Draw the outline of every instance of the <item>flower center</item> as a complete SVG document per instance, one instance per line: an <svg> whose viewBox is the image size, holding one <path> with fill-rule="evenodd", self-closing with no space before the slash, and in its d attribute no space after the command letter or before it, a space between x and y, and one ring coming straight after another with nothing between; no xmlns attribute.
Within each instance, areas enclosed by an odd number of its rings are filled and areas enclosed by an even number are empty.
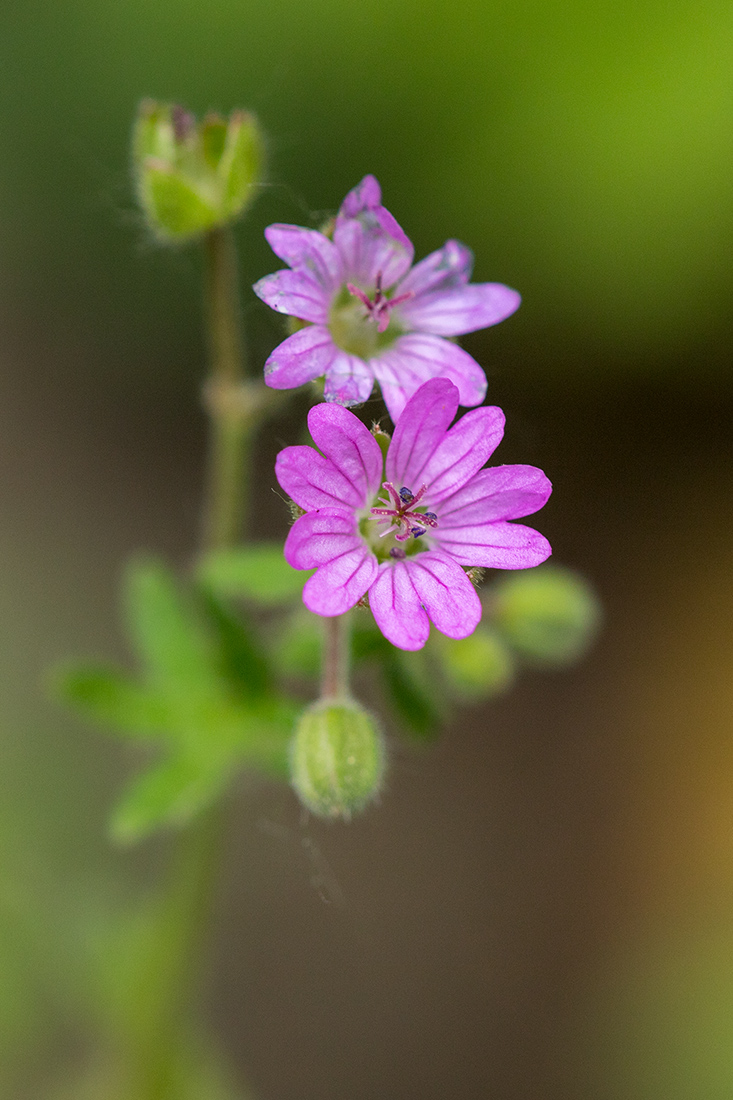
<svg viewBox="0 0 733 1100"><path fill-rule="evenodd" d="M350 282L343 287L331 306L328 323L333 340L341 349L362 359L369 359L391 345L403 331L392 319L391 311L397 305L413 297L413 292L408 292L391 299L382 287L382 276L380 271L377 275L372 297L363 289Z"/></svg>
<svg viewBox="0 0 733 1100"><path fill-rule="evenodd" d="M361 521L360 529L370 547L380 561L391 559L403 560L422 549L418 542L430 529L438 526L437 514L420 509L418 504L428 489L424 484L415 494L406 485L397 490L391 482L384 482L383 486L387 491L387 499L379 498L377 503L383 507L375 506L370 509L370 514ZM386 528L379 532L380 527Z"/></svg>

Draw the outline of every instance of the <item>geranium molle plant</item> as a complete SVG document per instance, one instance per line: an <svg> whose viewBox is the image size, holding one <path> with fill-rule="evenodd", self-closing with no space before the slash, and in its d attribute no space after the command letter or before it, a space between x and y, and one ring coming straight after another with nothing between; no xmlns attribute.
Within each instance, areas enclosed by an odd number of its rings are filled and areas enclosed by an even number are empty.
<svg viewBox="0 0 733 1100"><path fill-rule="evenodd" d="M481 618L481 604L467 567L523 569L541 564L552 552L547 540L534 529L510 521L535 513L548 499L552 485L541 470L520 464L482 469L503 436L504 416L498 407L484 407L469 411L451 428L460 401L459 389L448 379L439 378L425 382L409 400L399 418L385 460L378 441L352 412L333 404L320 404L309 411L308 427L320 453L309 446L290 446L279 453L275 470L280 485L304 512L293 524L285 544L285 557L294 568L318 570L305 584L302 600L311 611L323 616L341 615L367 595L378 627L392 644L407 651L423 648L429 633L429 620L445 635L458 639L470 636Z"/></svg>
<svg viewBox="0 0 733 1100"><path fill-rule="evenodd" d="M519 293L499 283L469 284L473 258L471 250L453 239L413 267L414 248L394 217L381 205L381 188L371 174L346 196L333 225L332 235L293 225L274 224L264 232L271 248L290 268L262 278L253 288L259 297L277 311L306 323L273 351L265 365L265 381L275 389L289 389L325 375L325 400L347 406L366 401L377 381L392 419L396 420L411 395L429 378L448 377L457 387L461 406L477 406L486 394L486 375L473 358L450 339L500 322L514 312L520 304Z"/></svg>

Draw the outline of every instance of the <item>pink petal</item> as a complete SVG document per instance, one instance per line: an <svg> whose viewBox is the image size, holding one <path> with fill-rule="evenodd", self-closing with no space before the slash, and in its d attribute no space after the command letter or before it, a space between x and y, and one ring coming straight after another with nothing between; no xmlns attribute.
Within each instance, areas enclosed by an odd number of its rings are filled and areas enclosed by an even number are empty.
<svg viewBox="0 0 733 1100"><path fill-rule="evenodd" d="M376 178L370 173L362 179L358 185L349 192L343 201L338 216L349 218L356 217L365 210L374 209L381 205L381 188Z"/></svg>
<svg viewBox="0 0 733 1100"><path fill-rule="evenodd" d="M378 566L375 558L362 541L360 546L336 558L319 568L314 576L307 581L303 590L303 602L310 611L323 616L332 616L342 614L352 608L365 593L372 583L377 573Z"/></svg>
<svg viewBox="0 0 733 1100"><path fill-rule="evenodd" d="M440 530L519 518L532 514L544 506L551 493L552 486L545 474L536 467L525 465L507 465L480 470L467 484L448 497L443 499L440 510Z"/></svg>
<svg viewBox="0 0 733 1100"><path fill-rule="evenodd" d="M411 581L405 562L396 561L381 564L376 578L369 590L369 605L379 629L393 645L406 650L419 650L424 646L429 634L429 621Z"/></svg>
<svg viewBox="0 0 733 1100"><path fill-rule="evenodd" d="M400 487L404 485L416 492L423 482L419 480L428 461L445 434L457 411L459 395L457 388L447 379L439 378L426 382L411 397L397 423L389 449L386 464L386 478Z"/></svg>
<svg viewBox="0 0 733 1100"><path fill-rule="evenodd" d="M508 569L521 569L533 567L546 560L551 555L551 547L546 538L533 529L523 525L502 521L492 523L478 524L472 526L452 527L431 532L441 550L450 555L459 563L468 566Z"/></svg>
<svg viewBox="0 0 733 1100"><path fill-rule="evenodd" d="M360 404L368 399L374 386L374 376L368 364L362 359L338 349L327 373L324 394L326 401L346 406Z"/></svg>
<svg viewBox="0 0 733 1100"><path fill-rule="evenodd" d="M444 291L467 283L470 277L473 263L472 251L456 240L448 240L441 249L430 254L413 267L399 285L395 294L410 292L416 296L436 291Z"/></svg>
<svg viewBox="0 0 733 1100"><path fill-rule="evenodd" d="M265 237L276 255L287 263L290 267L299 269L309 276L330 295L344 280L338 250L331 240L318 231L297 226L282 224L274 224L265 229Z"/></svg>
<svg viewBox="0 0 733 1100"><path fill-rule="evenodd" d="M326 373L337 352L328 329L321 325L311 325L290 336L274 350L267 360L264 367L265 382L268 386L278 389L288 389L296 387L320 377Z"/></svg>
<svg viewBox="0 0 733 1100"><path fill-rule="evenodd" d="M456 336L475 331L496 324L512 314L520 306L521 298L517 292L501 284L486 283L482 284L471 284L461 287L421 294L397 307L394 312L406 326L419 331L444 336Z"/></svg>
<svg viewBox="0 0 733 1100"><path fill-rule="evenodd" d="M423 552L405 562L411 581L420 601L436 628L442 633L453 638L465 638L473 632L481 619L482 607L476 590L464 571L452 560L439 552Z"/></svg>
<svg viewBox="0 0 733 1100"><path fill-rule="evenodd" d="M429 633L429 616L438 630L454 638L466 637L474 630L481 618L481 605L473 586L459 566L440 553L425 552L407 560L384 563L369 591L370 608L381 631L390 642L402 649L415 650L423 648Z"/></svg>
<svg viewBox="0 0 733 1100"><path fill-rule="evenodd" d="M393 346L368 362L380 384L383 397L393 421L397 421L409 399L424 381L438 377L447 378L457 386L459 393L459 403L464 406L475 406L483 401L486 391L486 376L477 362L458 345L436 336L419 333L411 333L398 338Z"/></svg>
<svg viewBox="0 0 733 1100"><path fill-rule="evenodd" d="M362 284L364 289L372 289L380 273L384 290L391 287L409 270L414 254L411 242L392 215L381 204L381 191L375 177L368 176L347 195L336 219L333 241L339 252L343 264L344 280Z"/></svg>
<svg viewBox="0 0 733 1100"><path fill-rule="evenodd" d="M424 499L424 504L434 506L454 493L473 477L488 459L502 438L504 425L504 415L498 407L482 407L468 412L439 440L421 468L414 467L410 472L411 481L404 478L399 482L408 486L425 484L429 487ZM399 478L399 473L395 469L395 475Z"/></svg>
<svg viewBox="0 0 733 1100"><path fill-rule="evenodd" d="M309 569L322 566L339 557L366 545L358 532L356 519L353 511L329 507L312 511L296 520L289 532L284 547L285 560L295 569Z"/></svg>
<svg viewBox="0 0 733 1100"><path fill-rule="evenodd" d="M330 300L329 296L320 284L303 273L289 270L281 270L258 281L253 287L255 294L268 305L278 312L299 318L310 322L323 324L327 323Z"/></svg>
<svg viewBox="0 0 733 1100"><path fill-rule="evenodd" d="M354 501L357 508L363 507L370 502L381 485L383 464L381 448L373 436L360 420L346 409L336 404L321 404L312 408L308 415L308 426L313 440L333 466L350 484L349 502Z"/></svg>
<svg viewBox="0 0 733 1100"><path fill-rule="evenodd" d="M280 486L296 504L307 510L336 507L344 509L356 509L364 506L363 494L329 459L322 456L315 449L308 446L294 446L286 448L277 455L275 466L275 473Z"/></svg>

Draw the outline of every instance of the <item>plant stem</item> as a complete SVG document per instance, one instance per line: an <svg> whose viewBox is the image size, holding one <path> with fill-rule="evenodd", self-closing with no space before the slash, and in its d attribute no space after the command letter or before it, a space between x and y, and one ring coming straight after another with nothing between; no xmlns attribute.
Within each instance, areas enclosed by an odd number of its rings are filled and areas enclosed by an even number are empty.
<svg viewBox="0 0 733 1100"><path fill-rule="evenodd" d="M140 1049L139 1082L135 1092L139 1100L174 1100L179 1094L182 1056L187 1056L187 1040L193 1024L191 1005L201 970L200 958L205 946L205 931L211 912L224 831L224 808L219 803L206 811L181 833L154 921L161 963L156 972L139 976L149 984L149 996L153 998L151 1027ZM270 402L263 383L245 380L244 345L240 322L237 262L231 228L212 229L205 238L205 277L204 296L210 363L203 396L209 416L209 450L200 553L231 547L237 544L243 524L245 492L249 478L250 443L258 423Z"/></svg>
<svg viewBox="0 0 733 1100"><path fill-rule="evenodd" d="M222 549L235 544L241 531L247 460L253 426L237 406L235 397L245 380L244 345L240 323L238 274L235 247L231 227L211 229L205 239L205 299L209 344L210 366L207 388L210 399L207 403L210 416L210 434L207 489L204 514L203 550Z"/></svg>
<svg viewBox="0 0 733 1100"><path fill-rule="evenodd" d="M343 700L349 698L349 670L350 664L349 623L348 614L325 618L323 622L324 638L323 645L321 698Z"/></svg>

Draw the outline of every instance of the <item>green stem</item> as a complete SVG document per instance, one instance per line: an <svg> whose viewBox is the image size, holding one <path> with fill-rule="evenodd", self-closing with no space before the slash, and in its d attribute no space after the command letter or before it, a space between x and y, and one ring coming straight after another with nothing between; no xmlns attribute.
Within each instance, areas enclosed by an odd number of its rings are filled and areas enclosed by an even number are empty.
<svg viewBox="0 0 733 1100"><path fill-rule="evenodd" d="M349 697L350 646L349 635L349 623L348 614L323 619L323 639L321 698L345 700Z"/></svg>
<svg viewBox="0 0 733 1100"><path fill-rule="evenodd" d="M244 347L240 318L237 262L232 230L228 227L214 228L205 237L205 299L209 344L210 366L207 384L210 431L207 489L204 516L203 550L224 548L235 544L241 531L247 459L252 428L231 397L239 391L245 379Z"/></svg>
<svg viewBox="0 0 733 1100"><path fill-rule="evenodd" d="M140 1040L135 1100L176 1100L180 1092L193 1024L191 1008L200 974L224 831L224 815L220 804L204 813L181 833L168 880L152 917L158 966L139 976L147 990L149 1026ZM210 362L204 397L210 424L208 468L200 553L237 545L243 525L245 491L248 483L252 437L271 401L263 382L245 381L244 345L240 322L237 264L232 231L227 227L210 230L205 239L205 306Z"/></svg>

